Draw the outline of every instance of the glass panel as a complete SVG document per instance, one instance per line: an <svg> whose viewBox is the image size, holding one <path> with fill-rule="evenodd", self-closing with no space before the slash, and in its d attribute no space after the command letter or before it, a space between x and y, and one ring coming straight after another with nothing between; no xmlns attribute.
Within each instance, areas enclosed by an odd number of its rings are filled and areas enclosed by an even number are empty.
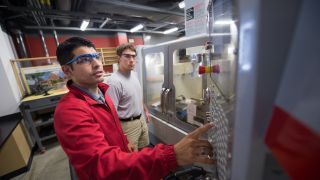
<svg viewBox="0 0 320 180"><path fill-rule="evenodd" d="M163 53L159 52L161 53L151 53L146 55L145 57L145 61L146 81L145 80L146 88L146 97L147 105L153 113L154 112L161 112L160 101L160 97L162 86L164 79L164 57Z"/></svg>
<svg viewBox="0 0 320 180"><path fill-rule="evenodd" d="M180 120L192 124L197 124L192 121L193 117L189 117L191 116L193 110L191 106L195 101L200 103L202 98L202 78L197 72L198 67L200 63L196 63L196 59L194 57L194 53L198 53L202 51L204 47L198 46L200 47L195 47L184 49L180 49L175 51L173 55L173 81L175 88L176 102L175 106L176 110L176 117Z"/></svg>
<svg viewBox="0 0 320 180"><path fill-rule="evenodd" d="M189 47L189 48L176 50L173 55L173 81L175 88L176 102L175 106L176 110L176 116L178 120L197 126L200 126L206 122L206 114L212 110L209 109L210 97L214 92L217 102L221 105L225 112L230 112L234 103L228 103L234 98L235 74L235 65L234 44L217 44L212 46L212 50L206 50L206 46ZM211 59L209 62L209 55Z"/></svg>

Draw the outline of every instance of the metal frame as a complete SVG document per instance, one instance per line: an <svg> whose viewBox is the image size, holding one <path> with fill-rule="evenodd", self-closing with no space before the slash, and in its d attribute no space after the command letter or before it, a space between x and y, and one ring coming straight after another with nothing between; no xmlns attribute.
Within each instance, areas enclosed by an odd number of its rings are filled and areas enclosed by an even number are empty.
<svg viewBox="0 0 320 180"><path fill-rule="evenodd" d="M269 121L274 101L286 61L287 54L289 50L291 39L295 31L293 31L297 17L300 4L300 0L291 1L287 0L281 2L274 0L238 0L238 6L240 19L239 24L239 50L236 94L237 94L233 145L232 170L231 179L238 180L245 180L252 179L256 180L263 179L263 175L266 167L266 157L268 153L267 149L264 143L264 133Z"/></svg>
<svg viewBox="0 0 320 180"><path fill-rule="evenodd" d="M176 40L155 45L150 47L146 47L142 48L142 56L144 57L150 53L157 53L162 52L164 56L164 80L162 86L163 89L167 90L169 89L166 100L169 102L165 102L168 106L164 113L157 113L153 115L154 121L149 127L151 133L166 143L175 143L183 137L187 133L195 129L195 127L186 123L179 121L175 115L175 87L173 83L173 54L176 50L185 48L198 46L205 45L209 40L208 34L204 34L196 36L183 38ZM230 41L229 35L217 35L214 41L219 44L220 43L225 43ZM143 82L146 82L146 78L145 61L143 61L141 69L142 73ZM144 99L145 105L147 102L146 91L148 91L147 86L143 83ZM159 89L160 94L161 89Z"/></svg>

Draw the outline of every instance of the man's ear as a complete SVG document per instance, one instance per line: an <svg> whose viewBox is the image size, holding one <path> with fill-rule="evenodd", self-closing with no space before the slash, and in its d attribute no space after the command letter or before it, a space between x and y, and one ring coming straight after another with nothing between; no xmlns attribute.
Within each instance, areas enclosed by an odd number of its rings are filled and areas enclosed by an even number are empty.
<svg viewBox="0 0 320 180"><path fill-rule="evenodd" d="M72 71L71 67L68 65L64 65L62 66L61 67L61 68L64 74L69 78L71 77Z"/></svg>

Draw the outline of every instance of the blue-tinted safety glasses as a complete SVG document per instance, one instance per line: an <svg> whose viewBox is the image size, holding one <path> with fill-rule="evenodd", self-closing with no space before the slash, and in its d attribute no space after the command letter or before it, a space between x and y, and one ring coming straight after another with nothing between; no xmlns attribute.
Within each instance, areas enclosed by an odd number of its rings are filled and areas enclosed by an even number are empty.
<svg viewBox="0 0 320 180"><path fill-rule="evenodd" d="M135 59L136 57L136 55L134 54L123 54L121 55L128 59L132 58Z"/></svg>
<svg viewBox="0 0 320 180"><path fill-rule="evenodd" d="M77 64L81 64L90 63L94 60L97 60L102 61L102 58L100 53L89 53L87 54L82 54L72 59L65 64L66 65L70 64L74 62Z"/></svg>

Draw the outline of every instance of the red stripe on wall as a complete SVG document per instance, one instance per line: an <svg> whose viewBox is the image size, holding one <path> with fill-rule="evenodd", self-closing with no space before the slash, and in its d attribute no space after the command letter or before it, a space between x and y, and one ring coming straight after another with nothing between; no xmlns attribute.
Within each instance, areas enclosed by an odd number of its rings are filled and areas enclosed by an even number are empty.
<svg viewBox="0 0 320 180"><path fill-rule="evenodd" d="M118 46L120 41L122 42L120 43L126 43L127 39L126 35L120 35L119 37L115 35L116 36L89 36L83 37L93 42L97 48L117 47ZM29 57L45 57L45 53L43 47L42 48L42 43L39 35L25 35L26 47L28 51ZM57 47L53 36L51 36L45 35L45 40L50 57L51 56L55 56L56 48ZM58 38L60 43L69 38L73 36L67 35L59 35ZM134 44L137 45L143 45L143 40L144 39L136 37L138 38L134 38L135 42Z"/></svg>
<svg viewBox="0 0 320 180"><path fill-rule="evenodd" d="M275 107L273 111L273 116L267 131L265 142L271 150L273 154L281 165L286 171L291 178L297 180L306 179L311 180L320 179L320 169L319 165L320 161L320 135L313 131L302 123L297 119L292 116L279 107Z"/></svg>
<svg viewBox="0 0 320 180"><path fill-rule="evenodd" d="M95 44L96 48L114 47L117 45L116 40L114 36L86 36L82 38L89 40ZM59 42L61 43L69 38L73 37L75 36L67 35L58 35Z"/></svg>
<svg viewBox="0 0 320 180"><path fill-rule="evenodd" d="M87 39L91 41L95 44L96 48L114 47L116 47L117 46L116 39L115 37L88 37Z"/></svg>
<svg viewBox="0 0 320 180"><path fill-rule="evenodd" d="M56 50L57 46L54 38L55 37L47 36L45 38L46 45L48 50L49 56L55 56L56 54Z"/></svg>
<svg viewBox="0 0 320 180"><path fill-rule="evenodd" d="M26 48L30 57L45 57L45 53L41 44L41 40L40 37L34 36L25 36L26 46Z"/></svg>

